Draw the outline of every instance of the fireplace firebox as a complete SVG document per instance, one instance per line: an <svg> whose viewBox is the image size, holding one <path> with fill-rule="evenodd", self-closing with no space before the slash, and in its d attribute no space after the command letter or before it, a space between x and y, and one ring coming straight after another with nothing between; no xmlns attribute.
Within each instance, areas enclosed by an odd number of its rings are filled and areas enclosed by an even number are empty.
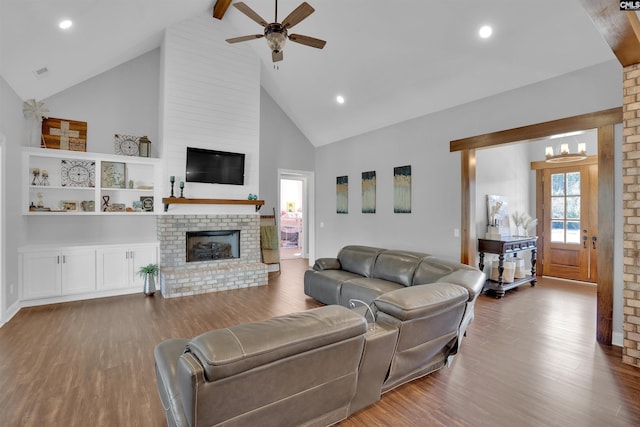
<svg viewBox="0 0 640 427"><path fill-rule="evenodd" d="M186 233L186 262L194 262L240 258L240 230L217 230L213 231L195 231Z"/></svg>

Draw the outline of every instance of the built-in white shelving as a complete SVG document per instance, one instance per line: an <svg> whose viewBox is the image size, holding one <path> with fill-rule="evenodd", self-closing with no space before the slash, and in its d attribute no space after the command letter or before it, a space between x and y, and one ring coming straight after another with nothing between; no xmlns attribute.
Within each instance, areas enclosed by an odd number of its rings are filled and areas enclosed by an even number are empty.
<svg viewBox="0 0 640 427"><path fill-rule="evenodd" d="M22 213L26 215L155 215L161 211L161 200L157 193L156 183L160 182L159 175L159 159L39 148L24 148L23 153L23 190Z"/></svg>

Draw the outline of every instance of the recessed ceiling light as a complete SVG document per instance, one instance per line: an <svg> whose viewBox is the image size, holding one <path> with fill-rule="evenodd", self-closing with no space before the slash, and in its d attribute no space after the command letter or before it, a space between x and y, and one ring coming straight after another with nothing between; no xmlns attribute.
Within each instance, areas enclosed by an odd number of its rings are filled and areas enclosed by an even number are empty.
<svg viewBox="0 0 640 427"><path fill-rule="evenodd" d="M490 37L492 33L492 29L490 26L486 25L482 27L481 27L479 31L479 33L480 37L485 39Z"/></svg>
<svg viewBox="0 0 640 427"><path fill-rule="evenodd" d="M68 20L64 20L59 23L59 28L63 29L67 29L71 27L73 25L72 21L67 19Z"/></svg>
<svg viewBox="0 0 640 427"><path fill-rule="evenodd" d="M342 95L338 95L337 97L336 95L336 99L337 103L342 104L346 101L345 100L343 96Z"/></svg>

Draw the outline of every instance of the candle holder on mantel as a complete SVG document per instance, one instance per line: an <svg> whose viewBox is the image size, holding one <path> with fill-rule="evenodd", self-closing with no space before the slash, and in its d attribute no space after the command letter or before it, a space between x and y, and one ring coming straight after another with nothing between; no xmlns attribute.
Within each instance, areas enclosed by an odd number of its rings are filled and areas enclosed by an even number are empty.
<svg viewBox="0 0 640 427"><path fill-rule="evenodd" d="M184 188L184 183L182 180L179 185L180 189L180 196L178 197L183 198L184 198L183 192Z"/></svg>
<svg viewBox="0 0 640 427"><path fill-rule="evenodd" d="M174 198L174 190L175 176L170 176L171 192L170 197Z"/></svg>

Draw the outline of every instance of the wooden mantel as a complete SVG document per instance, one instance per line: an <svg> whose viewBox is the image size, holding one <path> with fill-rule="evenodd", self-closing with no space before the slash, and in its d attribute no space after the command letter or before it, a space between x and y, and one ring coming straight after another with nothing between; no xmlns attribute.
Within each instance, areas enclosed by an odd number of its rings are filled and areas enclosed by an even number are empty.
<svg viewBox="0 0 640 427"><path fill-rule="evenodd" d="M247 205L254 205L257 213L264 204L264 200L235 199L205 199L195 198L173 197L168 197L162 199L164 206L164 211L167 212L170 204L220 204Z"/></svg>

